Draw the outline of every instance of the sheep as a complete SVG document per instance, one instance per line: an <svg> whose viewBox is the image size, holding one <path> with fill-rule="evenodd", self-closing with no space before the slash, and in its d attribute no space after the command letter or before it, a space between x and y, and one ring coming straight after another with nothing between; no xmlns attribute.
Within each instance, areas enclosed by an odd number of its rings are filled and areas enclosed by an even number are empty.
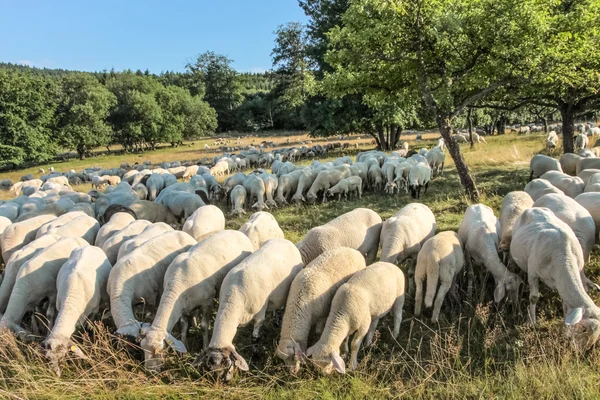
<svg viewBox="0 0 600 400"><path fill-rule="evenodd" d="M558 136L556 132L557 131L550 131L547 136L545 142L546 150L549 151L557 147L558 141Z"/></svg>
<svg viewBox="0 0 600 400"><path fill-rule="evenodd" d="M208 205L199 208L188 218L182 228L182 231L190 235L198 242L217 232L225 229L225 217L222 211L217 207L212 205Z"/></svg>
<svg viewBox="0 0 600 400"><path fill-rule="evenodd" d="M539 296L539 285L540 279L552 289L556 289L563 301L563 307L565 314L565 325L575 327L581 335L575 335L578 345L586 348L597 340L600 335L600 310L585 292L580 273L583 269L584 260L582 251L572 231L549 210L544 208L533 208L525 211L517 221L514 230L514 239L511 245L511 253L514 261L523 271L527 272L530 292L530 300L528 316L531 323L535 323L536 317L536 306Z"/></svg>
<svg viewBox="0 0 600 400"><path fill-rule="evenodd" d="M589 182L589 181L596 173L600 173L600 169L584 169L576 176L580 177L583 181L586 188Z"/></svg>
<svg viewBox="0 0 600 400"><path fill-rule="evenodd" d="M560 194L565 194L561 190L552 185L549 181L542 179L534 179L526 185L524 191L529 194L531 198L535 201L544 195L553 193Z"/></svg>
<svg viewBox="0 0 600 400"><path fill-rule="evenodd" d="M70 210L69 212L83 212L84 214L89 216L93 218L95 217L95 213L93 205L89 203L76 203Z"/></svg>
<svg viewBox="0 0 600 400"><path fill-rule="evenodd" d="M170 192L162 200L162 204L166 205L175 217L186 220L199 208L206 205L200 196L194 193L181 192L177 191Z"/></svg>
<svg viewBox="0 0 600 400"><path fill-rule="evenodd" d="M586 134L580 134L576 137L575 142L575 150L585 149L588 145L589 144L589 140Z"/></svg>
<svg viewBox="0 0 600 400"><path fill-rule="evenodd" d="M324 192L323 201L326 202L327 197L332 197L338 194L338 201L340 201L343 194L346 200L348 199L349 185L348 177L344 179L341 179L338 183ZM360 177L354 177L360 179ZM362 185L362 179L361 181L361 187Z"/></svg>
<svg viewBox="0 0 600 400"><path fill-rule="evenodd" d="M565 153L560 157L559 162L564 173L572 176L576 174L578 162L583 159L583 158L576 154L570 153Z"/></svg>
<svg viewBox="0 0 600 400"><path fill-rule="evenodd" d="M302 168L285 175L282 175L279 179L277 190L277 195L274 200L280 205L287 204L289 200L297 190L300 178L304 172Z"/></svg>
<svg viewBox="0 0 600 400"><path fill-rule="evenodd" d="M81 216L85 216L86 214L80 211L71 211L60 216L46 223L39 228L36 235L36 239L40 238L45 234L54 229L59 228L73 220Z"/></svg>
<svg viewBox="0 0 600 400"><path fill-rule="evenodd" d="M112 215L109 221L102 226L98 232L94 245L98 247L102 248L106 240L107 240L112 236L135 220L133 216L128 213L123 212L119 212Z"/></svg>
<svg viewBox="0 0 600 400"><path fill-rule="evenodd" d="M243 184L243 186L247 193L247 198L249 205L256 198L256 202L251 207L261 212L264 209L269 209L265 202L265 194L266 190L265 186L264 181L254 174L250 174L246 179Z"/></svg>
<svg viewBox="0 0 600 400"><path fill-rule="evenodd" d="M568 225L574 232L582 248L585 262L588 260L594 245L596 236L595 234L596 230L594 220L588 211L575 200L564 195L554 194L549 194L540 198L534 202L533 207L544 207L550 209L557 217Z"/></svg>
<svg viewBox="0 0 600 400"><path fill-rule="evenodd" d="M596 238L598 238L598 234L600 231L600 192L591 192L587 193L584 193L578 196L574 200L589 212L593 219L596 226Z"/></svg>
<svg viewBox="0 0 600 400"><path fill-rule="evenodd" d="M280 239L284 239L284 234L273 215L267 212L257 212L238 230L246 235L251 241L255 251L259 249L266 241L276 238Z"/></svg>
<svg viewBox="0 0 600 400"><path fill-rule="evenodd" d="M168 207L162 204L149 201L139 201L131 204L129 207L136 215L138 219L146 220L155 223L161 222L169 225L173 227L178 227L179 225L178 220Z"/></svg>
<svg viewBox="0 0 600 400"><path fill-rule="evenodd" d="M550 171L557 171L563 173L562 168L558 160L541 154L537 154L531 159L530 164L530 174L529 181L535 178L539 178L547 172Z"/></svg>
<svg viewBox="0 0 600 400"><path fill-rule="evenodd" d="M471 297L473 281L473 263L484 267L493 275L496 285L493 298L497 304L508 294L508 298L516 305L518 300L518 291L522 281L519 276L509 271L500 260L498 253L499 236L501 231L500 222L495 216L492 209L482 204L468 206L458 231L459 238L464 247L465 258L468 274L468 296Z"/></svg>
<svg viewBox="0 0 600 400"><path fill-rule="evenodd" d="M16 278L21 266L42 250L58 241L60 237L50 234L46 234L28 244L21 249L13 253L7 262L3 274L3 278L0 284L0 318L4 313L12 292Z"/></svg>
<svg viewBox="0 0 600 400"><path fill-rule="evenodd" d="M117 256L117 261L119 260L146 242L164 233L173 231L172 227L164 223L156 223L149 225L139 234L128 240L124 242L119 249Z"/></svg>
<svg viewBox="0 0 600 400"><path fill-rule="evenodd" d="M379 165L372 165L368 171L368 183L371 189L375 191L381 191L383 188L383 179L384 179L382 170Z"/></svg>
<svg viewBox="0 0 600 400"><path fill-rule="evenodd" d="M244 173L240 172L239 172L234 175L226 179L224 183L221 188L226 197L227 196L228 196L231 190L238 185L243 185L243 183L247 177Z"/></svg>
<svg viewBox="0 0 600 400"><path fill-rule="evenodd" d="M248 371L248 366L243 357L236 352L233 341L238 326L244 326L253 320L254 326L252 335L255 339L259 337L259 331L264 321L266 313L271 310L277 310L285 306L290 286L294 278L303 268L302 258L299 252L292 243L284 239L270 239L260 249L245 259L228 273L222 283L219 298L219 307L215 321L213 334L208 347L204 353L208 367L212 370L224 370L226 374L225 379L230 380L235 365L241 370Z"/></svg>
<svg viewBox="0 0 600 400"><path fill-rule="evenodd" d="M21 222L14 223L8 226L0 236L0 247L2 251L2 258L6 264L12 254L34 240L36 237L37 232L41 226L57 217L53 215L41 215Z"/></svg>
<svg viewBox="0 0 600 400"><path fill-rule="evenodd" d="M163 190L165 186L164 180L161 174L157 174L155 173L150 176L146 182L146 187L148 191L148 200L153 201L156 199L161 190Z"/></svg>
<svg viewBox="0 0 600 400"><path fill-rule="evenodd" d="M520 191L516 191L510 193L505 196L502 202L500 214L501 235L500 238L499 248L505 255L505 263L506 265L508 252L510 248L510 244L512 239L513 227L515 222L522 213L525 210L533 207L534 201L528 193Z"/></svg>
<svg viewBox="0 0 600 400"><path fill-rule="evenodd" d="M344 170L332 169L320 171L317 176L309 190L306 195L306 199L311 203L315 202L320 191L324 192L328 189L334 186L342 179L346 178L350 176L350 169L346 167Z"/></svg>
<svg viewBox="0 0 600 400"><path fill-rule="evenodd" d="M296 192L292 197L292 200L296 202L303 202L306 200L304 195L311 187L318 176L318 172L308 168L305 168L300 176Z"/></svg>
<svg viewBox="0 0 600 400"><path fill-rule="evenodd" d="M141 346L144 350L146 368L155 370L160 367L166 345L181 353L186 353L187 320L197 308L201 308L202 314L201 325L203 333L203 348L208 347L208 324L212 313L215 296L219 293L223 280L229 271L236 266L253 252L253 247L249 239L239 232L227 230L216 233L209 238L195 245L187 252L176 257L166 270L164 278L164 289L158 309L151 327L145 330ZM180 321L182 340L176 340L170 332L178 321Z"/></svg>
<svg viewBox="0 0 600 400"><path fill-rule="evenodd" d="M81 358L85 358L80 348L75 345L71 338L78 324L83 325L87 318L92 318L100 312L100 307L108 304L109 299L106 290L107 281L112 266L101 249L91 246L85 246L73 250L69 258L59 271L56 282L56 307L58 314L52 330L43 343L46 352L45 356L49 359L54 371L60 376L60 370L57 363L66 356L69 351Z"/></svg>
<svg viewBox="0 0 600 400"><path fill-rule="evenodd" d="M361 253L356 250L344 247L338 247L322 254L309 264L294 278L289 293L282 323L282 328L276 354L295 373L299 372L301 362L307 349L310 330L315 325L317 335L321 334L330 308L331 302L338 288L348 280L356 272L366 268L365 260Z"/></svg>
<svg viewBox="0 0 600 400"><path fill-rule="evenodd" d="M48 321L49 328L52 329L54 320L56 301L56 280L60 269L67 260L74 249L88 244L84 239L66 237L60 239L39 252L25 263L19 269L5 312L0 321L0 328L8 329L22 336L28 332L19 325L29 309L38 305L44 300L48 298L48 306L46 314Z"/></svg>
<svg viewBox="0 0 600 400"><path fill-rule="evenodd" d="M148 221L144 220L138 220L132 222L105 241L102 248L112 266L116 263L117 259L118 253L123 243L142 233L145 228L152 224Z"/></svg>
<svg viewBox="0 0 600 400"><path fill-rule="evenodd" d="M382 223L381 217L375 212L369 209L361 208L357 208L336 218L321 226L311 229L306 235L303 240L296 244L301 254L304 264L308 264L324 252L339 247L347 247L355 249L366 255L367 264L373 263L378 249Z"/></svg>
<svg viewBox="0 0 600 400"><path fill-rule="evenodd" d="M396 339L399 333L405 298L405 285L403 273L394 264L379 262L357 272L345 283L338 289L332 301L331 309L322 335L318 342L307 350L306 354L314 360L317 365L323 369L325 373L330 373L334 369L340 373L345 374L345 364L339 353L340 347L346 338L354 334L351 343L350 370L354 370L358 367L357 355L363 340L367 347L371 344L377 326L380 319L391 311L393 315L394 323L392 335Z"/></svg>
<svg viewBox="0 0 600 400"><path fill-rule="evenodd" d="M584 193L595 192L600 192L600 173L596 173L589 178L588 182L585 187L584 192ZM589 170L585 170L581 172L584 172ZM595 170L590 170L593 171Z"/></svg>
<svg viewBox="0 0 600 400"><path fill-rule="evenodd" d="M579 175L581 171L588 169L600 169L600 158L595 157L593 158L585 158L580 160L577 164L575 170L577 174L578 175Z"/></svg>
<svg viewBox="0 0 600 400"><path fill-rule="evenodd" d="M415 273L415 281L416 287L414 315L420 318L423 299L423 283L426 278L427 284L425 296L425 306L429 308L433 307L431 322L436 323L438 322L441 306L448 291L455 291L455 286L456 278L464 265L464 259L462 245L458 236L455 232L443 232L427 240L418 255ZM440 281L440 288L436 288Z"/></svg>
<svg viewBox="0 0 600 400"><path fill-rule="evenodd" d="M427 160L430 167L432 171L432 176L443 176L444 167L445 163L445 154L443 150L443 146L441 147L435 147L430 151L426 155Z"/></svg>
<svg viewBox="0 0 600 400"><path fill-rule="evenodd" d="M578 195L584 192L585 186L582 179L576 176L573 177L557 171L549 171L541 176L540 179L544 179L550 182L554 186L564 192L565 195L569 197L574 198Z"/></svg>
<svg viewBox="0 0 600 400"><path fill-rule="evenodd" d="M265 205L273 207L277 207L277 204L274 199L275 192L278 186L278 178L274 175L269 174L265 172L258 176L264 181L265 187L266 200Z"/></svg>
<svg viewBox="0 0 600 400"><path fill-rule="evenodd" d="M396 265L400 265L408 259L413 259L408 273L410 293L413 293L414 275L414 262L422 246L427 240L435 235L436 227L436 222L435 217L429 208L425 205L417 203L411 203L404 207L381 225L381 250L380 261L388 262Z"/></svg>
<svg viewBox="0 0 600 400"><path fill-rule="evenodd" d="M432 175L432 171L428 164L419 163L410 169L408 182L410 186L412 198L415 199L419 199L420 197L422 187L425 187L424 195L425 193L426 195L430 179Z"/></svg>
<svg viewBox="0 0 600 400"><path fill-rule="evenodd" d="M246 189L241 185L237 185L231 190L230 199L231 204L232 208L231 214L235 217L243 214L245 216L246 212L243 208L245 203L246 197Z"/></svg>
<svg viewBox="0 0 600 400"><path fill-rule="evenodd" d="M164 274L171 262L180 254L189 250L197 242L186 233L173 231L165 233L146 242L117 261L110 273L107 285L107 290L110 297L111 312L116 328L116 334L126 337L137 337L140 331L141 326L134 316L133 306L142 302L149 310L153 310L157 304L162 290Z"/></svg>
<svg viewBox="0 0 600 400"><path fill-rule="evenodd" d="M9 201L0 205L0 216L3 217L7 218L13 222L17 219L21 206L21 205L14 201Z"/></svg>
<svg viewBox="0 0 600 400"><path fill-rule="evenodd" d="M61 227L51 229L47 232L62 237L78 237L82 238L89 243L93 245L100 228L100 226L97 220L87 215L82 215L61 226Z"/></svg>

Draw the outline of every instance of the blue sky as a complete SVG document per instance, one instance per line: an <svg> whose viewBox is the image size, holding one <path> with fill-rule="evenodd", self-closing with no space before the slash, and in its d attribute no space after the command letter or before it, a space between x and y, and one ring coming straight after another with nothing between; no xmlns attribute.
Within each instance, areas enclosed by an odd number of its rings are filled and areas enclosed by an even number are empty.
<svg viewBox="0 0 600 400"><path fill-rule="evenodd" d="M274 41L273 31L281 24L293 21L307 22L296 0L238 0L154 1L106 0L100 1L78 0L0 0L0 61L25 64L41 67L94 71L106 69L148 69L154 73L169 70L182 71L185 63L204 51L211 50L235 60L234 67L240 71L259 71L271 68L270 55Z"/></svg>

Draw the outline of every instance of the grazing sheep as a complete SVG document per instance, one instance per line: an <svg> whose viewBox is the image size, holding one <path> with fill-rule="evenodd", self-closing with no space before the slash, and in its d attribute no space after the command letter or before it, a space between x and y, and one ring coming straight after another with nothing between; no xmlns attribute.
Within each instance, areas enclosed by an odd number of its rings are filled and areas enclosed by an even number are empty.
<svg viewBox="0 0 600 400"><path fill-rule="evenodd" d="M464 259L462 245L458 236L455 232L443 232L426 241L418 255L415 273L416 294L415 297L415 309L414 313L416 317L420 317L423 298L423 283L427 278L427 284L425 296L425 306L429 308L433 307L431 322L437 323L444 298L449 290L455 291L455 284L456 278L464 265ZM440 288L436 287L440 281Z"/></svg>
<svg viewBox="0 0 600 400"><path fill-rule="evenodd" d="M238 230L249 238L254 248L254 251L258 250L264 243L271 239L284 239L284 234L273 215L267 212L257 212L251 216L251 218Z"/></svg>
<svg viewBox="0 0 600 400"><path fill-rule="evenodd" d="M361 254L366 255L367 265L373 262L377 253L382 223L381 217L375 212L369 209L362 208L358 208L336 218L321 226L311 229L306 235L303 240L296 244L301 254L304 264L308 264L324 252L339 247L348 247L358 250Z"/></svg>
<svg viewBox="0 0 600 400"><path fill-rule="evenodd" d="M558 136L556 132L557 131L550 131L547 136L545 142L545 146L547 151L549 151L557 147L558 141Z"/></svg>
<svg viewBox="0 0 600 400"><path fill-rule="evenodd" d="M483 266L493 275L496 285L494 293L494 299L497 304L508 294L508 299L517 305L519 287L522 282L519 276L509 271L501 261L498 255L499 234L501 230L500 222L495 216L492 209L482 204L468 206L458 231L459 238L464 247L466 264L468 269L468 294L470 298L472 293L473 269L472 264Z"/></svg>
<svg viewBox="0 0 600 400"><path fill-rule="evenodd" d="M309 334L312 327L316 325L316 334L321 335L327 318L332 300L338 288L348 280L355 272L366 268L365 258L356 250L344 247L340 247L324 253L315 259L294 278L289 293L282 324L281 334L276 353L294 373L298 372L308 345Z"/></svg>
<svg viewBox="0 0 600 400"><path fill-rule="evenodd" d="M34 240L35 240L38 230L46 223L57 218L53 215L41 215L21 222L14 223L5 228L4 232L0 236L0 247L2 251L2 258L6 264L12 254Z"/></svg>
<svg viewBox="0 0 600 400"><path fill-rule="evenodd" d="M394 323L392 334L394 338L398 336L402 319L403 307L405 299L405 285L403 273L393 264L382 262L378 262L356 273L338 289L332 301L331 310L327 319L323 333L317 343L308 349L306 353L326 373L330 373L334 369L340 373L345 374L345 364L339 353L340 347L345 340L354 334L351 342L350 369L355 370L358 365L357 356L361 345L364 339L366 347L371 344L377 326L380 319L391 311L393 315Z"/></svg>
<svg viewBox="0 0 600 400"><path fill-rule="evenodd" d="M595 223L596 227L596 233L595 237L598 238L598 234L600 231L600 192L591 192L587 193L584 193L576 197L574 200L589 212L593 219Z"/></svg>
<svg viewBox="0 0 600 400"><path fill-rule="evenodd" d="M512 233L514 224L523 211L532 207L533 207L534 201L528 193L520 191L516 191L508 194L504 197L501 207L500 216L501 232L499 248L505 255L505 265L512 238Z"/></svg>
<svg viewBox="0 0 600 400"><path fill-rule="evenodd" d="M318 174L312 185L306 194L306 198L309 202L314 204L318 197L318 194L321 192L325 193L326 190L334 186L342 179L349 177L351 174L350 169L345 166L343 170L335 169L324 170L318 173Z"/></svg>
<svg viewBox="0 0 600 400"><path fill-rule="evenodd" d="M256 202L251 207L261 212L264 209L269 209L265 202L265 194L266 190L265 186L264 181L254 174L250 174L244 182L243 186L247 193L247 199L249 204L251 204L255 198Z"/></svg>
<svg viewBox="0 0 600 400"><path fill-rule="evenodd" d="M384 178L382 170L379 165L372 165L368 171L368 183L371 190L377 191L381 191L383 188L383 182Z"/></svg>
<svg viewBox="0 0 600 400"><path fill-rule="evenodd" d="M117 261L124 257L143 244L148 241L167 232L173 231L172 227L164 223L153 223L155 224L148 225L141 233L126 241L122 244L118 252Z"/></svg>
<svg viewBox="0 0 600 400"><path fill-rule="evenodd" d="M180 227L178 220L168 207L162 204L149 201L139 201L131 204L129 207L136 215L138 219L145 220L155 223L161 222L169 225L173 227Z"/></svg>
<svg viewBox="0 0 600 400"><path fill-rule="evenodd" d="M5 312L0 321L0 328L6 328L21 335L29 333L19 325L30 308L38 305L48 298L48 306L46 314L49 324L49 328L52 329L54 320L56 301L56 280L60 269L67 260L74 249L89 244L82 239L66 237L60 239L39 252L25 263L19 269Z"/></svg>
<svg viewBox="0 0 600 400"><path fill-rule="evenodd" d="M140 332L141 324L136 320L133 307L138 304L143 303L147 309L154 310L162 292L164 275L167 268L178 255L189 250L196 242L192 237L183 232L167 232L146 242L118 260L111 271L107 285L107 290L110 297L111 311L116 328L116 334L136 338Z"/></svg>
<svg viewBox="0 0 600 400"><path fill-rule="evenodd" d="M136 219L128 213L119 212L112 215L108 221L102 226L98 232L94 245L98 247L102 248L106 240L107 240L119 231L128 225Z"/></svg>
<svg viewBox="0 0 600 400"><path fill-rule="evenodd" d="M13 222L17 219L21 206L21 204L20 204L13 199L13 201L9 201L2 204L0 204L0 216L3 217L7 218Z"/></svg>
<svg viewBox="0 0 600 400"><path fill-rule="evenodd" d="M265 185L266 205L273 207L277 207L277 204L274 199L275 192L278 186L278 178L274 175L265 172L258 176L262 179Z"/></svg>
<svg viewBox="0 0 600 400"><path fill-rule="evenodd" d="M584 192L585 186L582 179L576 176L573 177L557 171L550 171L542 175L540 179L544 179L550 182L554 186L562 191L565 195L569 197L574 198L578 195Z"/></svg>
<svg viewBox="0 0 600 400"><path fill-rule="evenodd" d="M142 233L145 228L152 224L148 221L144 220L137 220L132 222L128 225L113 235L103 243L102 249L106 255L112 266L116 263L119 251L123 243Z"/></svg>
<svg viewBox="0 0 600 400"><path fill-rule="evenodd" d="M585 169L581 171L580 171L578 175L577 176L581 178L583 181L586 188L589 182L589 181L595 174L600 173L600 169Z"/></svg>
<svg viewBox="0 0 600 400"><path fill-rule="evenodd" d="M243 208L246 200L246 189L241 185L237 185L231 190L230 199L231 204L232 208L232 212L231 213L234 217L247 214Z"/></svg>
<svg viewBox="0 0 600 400"><path fill-rule="evenodd" d="M572 175L570 176L576 175L578 162L584 159L582 157L576 154L572 153L565 153L560 157L559 161L561 165L562 170L565 174Z"/></svg>
<svg viewBox="0 0 600 400"><path fill-rule="evenodd" d="M541 197L547 194L560 194L564 195L564 192L552 185L549 181L542 179L534 179L526 185L524 191L535 201Z"/></svg>
<svg viewBox="0 0 600 400"><path fill-rule="evenodd" d="M303 202L306 200L304 196L310 189L316 179L318 175L318 172L309 168L305 168L300 176L296 192L292 197L292 200L296 202Z"/></svg>
<svg viewBox="0 0 600 400"><path fill-rule="evenodd" d="M148 191L148 200L155 201L161 190L163 190L165 186L164 180L161 174L157 174L155 173L150 176L146 182L146 187Z"/></svg>
<svg viewBox="0 0 600 400"><path fill-rule="evenodd" d="M75 345L71 338L78 324L83 325L88 318L93 319L99 312L101 306L108 305L109 298L106 289L107 280L112 266L101 249L91 246L85 246L73 250L69 258L59 271L56 282L56 308L58 313L53 329L43 343L43 347L47 350L45 355L49 360L54 371L60 376L60 369L57 363L70 352L79 357L85 358L80 348Z"/></svg>
<svg viewBox="0 0 600 400"><path fill-rule="evenodd" d="M60 227L48 230L48 233L63 237L78 237L83 239L90 244L94 244L96 238L100 228L100 226L97 220L87 215L82 215L68 222Z"/></svg>
<svg viewBox="0 0 600 400"><path fill-rule="evenodd" d="M586 134L580 134L576 137L575 142L575 150L579 150L584 149L588 146L589 142L589 140Z"/></svg>
<svg viewBox="0 0 600 400"><path fill-rule="evenodd" d="M201 326L203 333L203 348L208 347L208 328L209 320L212 315L214 300L221 287L223 280L229 271L236 266L253 252L252 245L247 237L239 232L226 230L216 233L209 238L193 246L188 252L181 254L174 259L167 269L164 278L164 289L157 312L151 327L145 330L141 346L144 350L146 368L155 370L160 368L164 354L167 345L176 351L183 353L187 352L186 342L188 319L196 309L201 308L202 314ZM175 324L180 321L182 341L175 339L171 333Z"/></svg>
<svg viewBox="0 0 600 400"><path fill-rule="evenodd" d="M582 252L572 231L549 210L544 208L534 208L525 211L517 221L514 230L514 239L511 245L511 253L514 261L523 271L527 272L530 293L529 318L530 322L535 323L536 317L536 305L539 298L539 286L540 280L552 289L556 289L563 301L563 307L565 314L565 325L575 327L579 334L575 335L577 345L585 349L593 344L600 336L600 310L585 292L580 273L583 269L584 260Z"/></svg>
<svg viewBox="0 0 600 400"><path fill-rule="evenodd" d="M212 205L208 205L199 208L188 218L183 226L182 231L190 235L198 242L217 232L225 229L225 217L222 211L217 207Z"/></svg>
<svg viewBox="0 0 600 400"><path fill-rule="evenodd" d="M206 205L200 196L194 193L175 191L169 193L161 200L162 204L166 205L175 217L186 220L199 208ZM160 194L164 193L164 191Z"/></svg>
<svg viewBox="0 0 600 400"><path fill-rule="evenodd" d="M302 169L298 169L288 174L280 176L277 188L277 195L274 200L280 205L287 204L289 200L297 190L298 184L300 178L305 171Z"/></svg>
<svg viewBox="0 0 600 400"><path fill-rule="evenodd" d="M600 169L600 158L595 157L593 158L584 158L579 161L576 166L575 170L578 176L583 170L590 169Z"/></svg>
<svg viewBox="0 0 600 400"><path fill-rule="evenodd" d="M238 327L254 321L253 337L258 338L260 329L268 311L277 310L285 306L290 286L294 278L302 269L303 265L300 253L292 243L284 239L270 239L259 250L248 257L228 273L222 284L219 297L219 309L215 320L213 334L205 355L207 366L212 370L224 370L227 381L231 378L235 365L243 371L248 371L248 365L242 356L237 353L233 344L233 340Z"/></svg>
<svg viewBox="0 0 600 400"><path fill-rule="evenodd" d="M445 153L443 150L443 144L442 147L435 147L430 151L426 155L427 160L430 167L432 171L432 176L443 176L444 167L445 163Z"/></svg>
<svg viewBox="0 0 600 400"><path fill-rule="evenodd" d="M429 165L423 163L419 163L410 169L408 183L410 187L412 198L416 199L420 199L421 188L425 188L424 194L427 194L428 185L432 175L432 171Z"/></svg>
<svg viewBox="0 0 600 400"><path fill-rule="evenodd" d="M561 165L558 160L541 154L537 154L531 159L530 164L530 174L529 181L535 178L539 178L547 172L550 171L554 171L563 172Z"/></svg>

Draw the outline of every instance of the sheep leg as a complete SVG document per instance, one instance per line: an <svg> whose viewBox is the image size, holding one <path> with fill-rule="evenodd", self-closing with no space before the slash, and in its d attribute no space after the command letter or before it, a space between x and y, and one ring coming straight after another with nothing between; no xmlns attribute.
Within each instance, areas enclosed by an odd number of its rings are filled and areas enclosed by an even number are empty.
<svg viewBox="0 0 600 400"><path fill-rule="evenodd" d="M39 336L41 333L37 319L37 313L40 312L41 314L41 309L38 308L40 307L35 307L31 315L31 323L32 331L34 335Z"/></svg>
<svg viewBox="0 0 600 400"><path fill-rule="evenodd" d="M189 321L188 316L182 316L179 321L180 325L181 337L181 342L187 347L188 343L187 341L187 337L189 329Z"/></svg>
<svg viewBox="0 0 600 400"><path fill-rule="evenodd" d="M423 299L423 280L421 279L415 279L415 303L414 316L416 317L420 317L421 315L421 311Z"/></svg>
<svg viewBox="0 0 600 400"><path fill-rule="evenodd" d="M208 329L209 327L209 320L213 306L213 301L211 301L209 305L202 306L202 313L200 325L203 333L203 351L208 347L209 339Z"/></svg>
<svg viewBox="0 0 600 400"><path fill-rule="evenodd" d="M368 328L366 329L364 328L356 332L352 340L351 345L350 370L355 370L358 365L357 356L360 349L361 344L367 332Z"/></svg>
<svg viewBox="0 0 600 400"><path fill-rule="evenodd" d="M404 301L405 303L405 296L404 294L397 298L392 308L392 312L394 317L394 321L393 334L394 340L398 337L402 320Z"/></svg>
<svg viewBox="0 0 600 400"><path fill-rule="evenodd" d="M315 327L315 333L318 337L319 336L323 333L326 322L326 319L324 318L318 320Z"/></svg>
<svg viewBox="0 0 600 400"><path fill-rule="evenodd" d="M467 296L470 301L472 299L473 285L474 276L472 259L471 258L470 254L467 248L465 246L464 254L464 258L467 268L467 281L468 279L467 288Z"/></svg>
<svg viewBox="0 0 600 400"><path fill-rule="evenodd" d="M408 262L409 266L408 265L408 270L407 274L409 282L408 289L408 295L414 298L415 294L415 277L416 263L416 259L409 258Z"/></svg>
<svg viewBox="0 0 600 400"><path fill-rule="evenodd" d="M379 321L378 317L377 319L372 320L367 334L364 342L367 347L371 345L373 340L374 335Z"/></svg>
<svg viewBox="0 0 600 400"><path fill-rule="evenodd" d="M52 330L56 313L56 299L52 297L48 300L48 305L46 313L46 317L48 321L48 330Z"/></svg>
<svg viewBox="0 0 600 400"><path fill-rule="evenodd" d="M267 300L261 309L256 315L254 318L254 327L252 335L253 339L258 339L260 330L264 322L269 301Z"/></svg>
<svg viewBox="0 0 600 400"><path fill-rule="evenodd" d="M350 336L347 336L344 341L343 344L342 350L342 354L347 354L351 351L349 351L349 346Z"/></svg>
<svg viewBox="0 0 600 400"><path fill-rule="evenodd" d="M378 248L379 247L374 247L369 250L366 255L366 264L368 265L372 264L375 260L377 254Z"/></svg>
<svg viewBox="0 0 600 400"><path fill-rule="evenodd" d="M433 310L432 319L431 318L432 323L437 323L438 321L441 308L442 304L447 293L452 285L452 282L444 281L442 280L441 284L438 291L434 304Z"/></svg>
<svg viewBox="0 0 600 400"><path fill-rule="evenodd" d="M529 322L534 325L536 321L536 306L539 299L539 278L533 274L530 274L528 281L530 288L530 293L529 300L530 298L529 313Z"/></svg>

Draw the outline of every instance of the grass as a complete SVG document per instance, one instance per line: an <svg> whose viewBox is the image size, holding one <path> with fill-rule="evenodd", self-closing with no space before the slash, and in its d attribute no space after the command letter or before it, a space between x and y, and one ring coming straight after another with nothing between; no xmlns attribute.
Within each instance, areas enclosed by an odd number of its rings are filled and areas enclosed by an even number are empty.
<svg viewBox="0 0 600 400"><path fill-rule="evenodd" d="M538 305L539 323L533 327L525 323L527 296L525 291L519 308L493 305L493 282L482 274L476 274L476 294L472 303L444 304L439 325L432 325L427 318L413 318L412 303L408 300L399 338L394 341L389 332L390 318L381 321L375 345L361 349L359 370L344 376L322 376L310 365L297 377L289 376L273 354L279 329L275 318L268 318L258 345L251 342L251 327L240 328L235 341L237 349L250 363L251 373L237 374L229 385L213 380L211 376L191 366L195 354L200 351L201 335L196 330L191 334L190 355L171 356L163 373L153 375L143 370L141 350L120 342L109 333L110 327L98 325L77 335L83 350L90 356L90 361L72 360L64 364L62 378L54 377L36 343L19 343L10 335L0 335L0 398L128 398L162 398L293 399L305 399L470 398L542 398L563 399L600 397L600 387L597 377L600 372L600 354L596 348L584 353L577 353L563 335L561 302L555 293L545 290ZM470 149L463 146L464 155L482 193L482 201L498 211L503 196L513 190L521 190L526 183L529 158L544 147L542 136L519 137L508 135L488 139L489 144ZM369 207L386 219L412 200L405 196L367 194L360 200L311 206L292 206L271 210L290 241L296 242L310 229L356 207ZM435 180L423 200L436 214L438 231L457 230L468 203L459 184L451 161L444 177ZM600 277L600 254L596 248L585 273L597 282ZM247 218L228 219L227 228L238 229ZM164 152L164 154L149 154L145 156L175 160L180 154ZM121 162L107 157L112 166ZM87 161L95 166L98 159ZM430 141L417 146L431 146Z"/></svg>

